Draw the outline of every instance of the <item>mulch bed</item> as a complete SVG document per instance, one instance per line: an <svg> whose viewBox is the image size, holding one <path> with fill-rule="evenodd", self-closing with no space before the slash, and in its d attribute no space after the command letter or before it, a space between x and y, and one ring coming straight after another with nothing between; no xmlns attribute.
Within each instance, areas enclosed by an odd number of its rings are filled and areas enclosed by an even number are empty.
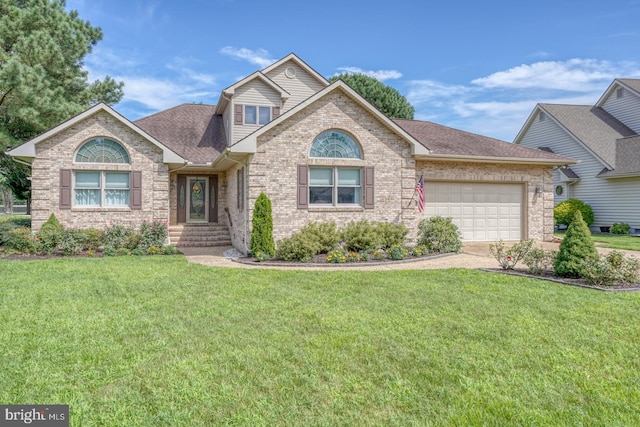
<svg viewBox="0 0 640 427"><path fill-rule="evenodd" d="M550 281L567 285L590 289L602 291L617 292L631 292L640 291L640 283L626 284L618 284L610 286L596 286L588 285L584 279L563 278L563 277L556 276L550 271L546 271L540 275L534 275L529 273L523 269L506 270L499 268L491 269L487 268L483 268L479 270L490 272L499 273Z"/></svg>
<svg viewBox="0 0 640 427"><path fill-rule="evenodd" d="M372 266L396 264L416 262L431 259L454 255L457 253L445 253L443 254L431 254L419 256L409 256L402 260L396 260L386 259L378 260L372 259L368 261L349 262L341 263L333 263L327 262L327 254L323 254L317 255L313 261L309 262L275 260L257 261L253 258L244 257L234 258L233 261L248 265L257 266L261 265L268 266L291 267L335 267L353 267Z"/></svg>

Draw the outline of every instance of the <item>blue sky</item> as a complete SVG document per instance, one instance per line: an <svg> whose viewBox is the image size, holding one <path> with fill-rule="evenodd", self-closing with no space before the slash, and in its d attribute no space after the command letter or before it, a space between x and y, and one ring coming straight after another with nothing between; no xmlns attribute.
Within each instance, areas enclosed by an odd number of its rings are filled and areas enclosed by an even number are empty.
<svg viewBox="0 0 640 427"><path fill-rule="evenodd" d="M103 39L84 62L92 81L108 75L125 82L125 97L115 108L131 120L186 102L216 103L221 90L245 76L293 52L326 77L345 71L368 73L403 93L415 107L417 118L501 139L512 141L537 102L594 104L615 77L640 78L640 0L556 0L516 1L324 0L319 2L284 0L67 0L67 9L78 11L80 17L103 29Z"/></svg>

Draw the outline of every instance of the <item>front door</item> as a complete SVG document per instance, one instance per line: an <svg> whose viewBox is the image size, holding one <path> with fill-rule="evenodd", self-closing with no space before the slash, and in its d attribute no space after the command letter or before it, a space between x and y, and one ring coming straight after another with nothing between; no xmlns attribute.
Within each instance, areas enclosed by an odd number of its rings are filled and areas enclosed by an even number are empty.
<svg viewBox="0 0 640 427"><path fill-rule="evenodd" d="M189 223L208 222L209 215L208 196L208 181L207 177L187 177L187 187L188 191L187 198L187 222Z"/></svg>

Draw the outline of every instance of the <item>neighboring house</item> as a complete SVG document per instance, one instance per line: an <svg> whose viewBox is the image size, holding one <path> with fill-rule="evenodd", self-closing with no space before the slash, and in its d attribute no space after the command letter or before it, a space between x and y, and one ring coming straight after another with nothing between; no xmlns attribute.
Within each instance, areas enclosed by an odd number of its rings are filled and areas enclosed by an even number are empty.
<svg viewBox="0 0 640 427"><path fill-rule="evenodd" d="M553 168L573 163L572 159L445 127L430 122L390 119L341 81L331 83L292 53L267 68L254 73L222 91L217 106L183 104L133 122L102 103L12 150L9 155L32 166L32 226L37 231L53 212L66 227L102 227L113 222L136 227L145 221L160 220L169 222L171 242L180 245L214 244L228 241L245 253L250 241L252 211L256 199L262 191L272 200L275 239L285 238L312 221L335 221L339 224L362 219L405 223L415 238L418 221L434 215L451 216L462 231L463 240L489 241L528 238L547 241L553 234ZM416 182L423 176L426 199L425 211L420 213L416 204ZM206 233L200 242L189 240Z"/></svg>
<svg viewBox="0 0 640 427"><path fill-rule="evenodd" d="M610 226L614 223L628 223L636 234L640 229L640 79L615 79L594 106L572 105L538 104L515 139L515 143L526 147L535 148L577 159L578 163L574 166L555 169L554 174L554 185L555 205L569 198L580 199L591 206L594 212L593 230Z"/></svg>

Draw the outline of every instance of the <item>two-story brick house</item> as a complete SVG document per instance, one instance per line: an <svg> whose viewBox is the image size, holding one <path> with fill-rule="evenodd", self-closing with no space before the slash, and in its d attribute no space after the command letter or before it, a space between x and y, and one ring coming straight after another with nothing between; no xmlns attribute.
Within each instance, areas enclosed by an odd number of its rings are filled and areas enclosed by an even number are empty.
<svg viewBox="0 0 640 427"><path fill-rule="evenodd" d="M422 121L395 120L385 116L342 81L331 83L292 53L268 67L254 73L222 91L217 105L184 104L133 122L101 103L11 151L10 155L32 166L32 225L36 231L52 212L67 227L99 227L113 222L133 226L152 220L167 220L172 230L204 229L211 224L225 231L235 247L245 252L250 239L252 210L256 199L262 191L272 200L275 239L286 237L309 222L333 220L339 223L362 219L403 223L415 233L419 219L434 215L451 216L462 231L463 240L517 240L521 238L550 239L553 231L553 168L573 163L569 158ZM423 177L426 200L424 213L415 205L415 188L418 178Z"/></svg>

